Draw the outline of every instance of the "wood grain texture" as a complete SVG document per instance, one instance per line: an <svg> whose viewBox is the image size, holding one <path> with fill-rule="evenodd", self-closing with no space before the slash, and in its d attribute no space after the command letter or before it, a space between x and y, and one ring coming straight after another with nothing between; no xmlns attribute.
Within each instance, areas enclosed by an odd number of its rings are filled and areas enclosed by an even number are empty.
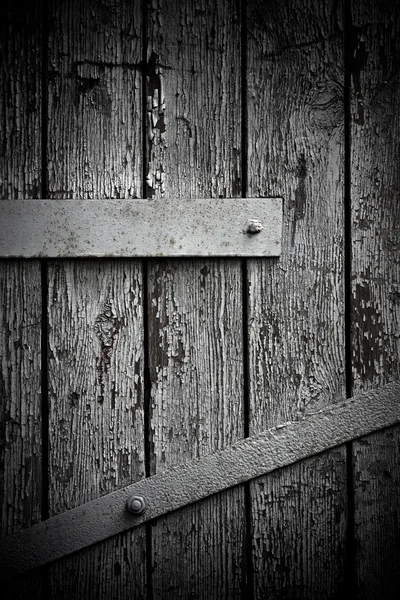
<svg viewBox="0 0 400 600"><path fill-rule="evenodd" d="M143 334L142 311L142 286L140 268L132 261L103 261L50 263L49 270L49 337L50 477L52 482L51 515L56 514L142 477L144 472L143 437L143 395L142 352Z"/></svg>
<svg viewBox="0 0 400 600"><path fill-rule="evenodd" d="M1 4L0 13L0 120L1 124L0 133L0 198L40 198L41 188L41 33L41 0L25 1L17 0L13 2L7 0Z"/></svg>
<svg viewBox="0 0 400 600"><path fill-rule="evenodd" d="M240 598L241 594L246 594L246 577L244 559L244 547L245 525L243 517L243 489L238 487L207 499L173 513L166 518L159 519L153 530L153 540L154 597L159 599L170 598L216 598Z"/></svg>
<svg viewBox="0 0 400 600"><path fill-rule="evenodd" d="M351 105L352 131L352 342L354 392L383 384L400 378L400 204L398 190L400 185L399 158L400 115L398 99L400 92L399 59L400 10L397 2L366 0L361 4L353 2ZM394 428L354 443L355 534L358 551L356 559L358 594L360 599L385 598L397 598L400 583L399 513L400 509L399 476L399 428Z"/></svg>
<svg viewBox="0 0 400 600"><path fill-rule="evenodd" d="M49 134L48 139L48 157L49 197L54 198L78 197L83 198L118 198L141 197L142 151L141 84L142 56L140 3L124 0L97 2L93 0L62 2L50 0L50 23L48 93Z"/></svg>
<svg viewBox="0 0 400 600"><path fill-rule="evenodd" d="M41 302L40 267L37 262L33 264L24 262L1 261L0 295L1 325L1 470L0 488L2 524L2 535L8 535L39 521L41 517L41 391L40 387L41 343Z"/></svg>
<svg viewBox="0 0 400 600"><path fill-rule="evenodd" d="M40 264L36 261L32 262L0 261L0 480L1 536L5 536L40 521L42 501L41 362L41 285ZM2 2L0 11L0 198L36 198L41 194L41 44L40 1L29 2ZM1 586L4 600L28 599L33 600L41 596L41 577L39 573L32 573Z"/></svg>
<svg viewBox="0 0 400 600"><path fill-rule="evenodd" d="M143 384L143 353L142 272L139 262L72 262L53 263L49 271L49 375L50 417L50 512L54 514L144 475ZM92 0L59 3L50 1L49 22L48 157L49 197L54 199L74 196L82 198L125 198L142 196L141 20L140 3L122 0L99 2ZM144 529L139 528L133 536L128 534L50 567L51 597L112 598L145 597ZM135 579L126 573L128 568L135 574Z"/></svg>
<svg viewBox="0 0 400 600"><path fill-rule="evenodd" d="M342 47L341 15L336 13L334 2L294 1L263 3L253 0L249 6L248 94L249 114L249 195L283 196L284 202L283 254L278 260L249 261L250 376L252 405L251 429L256 431L301 417L309 411L344 398L343 285L343 181L344 159L343 136L343 92L342 81L344 70Z"/></svg>
<svg viewBox="0 0 400 600"><path fill-rule="evenodd" d="M132 261L103 261L51 262L49 268L49 395L50 514L54 515L95 498L144 476L143 359L142 283L140 263ZM116 541L107 541L99 548L91 548L70 559L51 568L53 597L57 597L60 588L68 599L72 588L81 597L108 597L104 590L115 586L119 589L127 567L133 563L138 580L144 585L145 565L141 551L135 552L144 545L144 532L140 527L135 533L122 536ZM84 575L78 580L69 578L74 564ZM124 593L129 595L134 590L127 586ZM131 544L133 534L137 541Z"/></svg>
<svg viewBox="0 0 400 600"><path fill-rule="evenodd" d="M23 261L0 261L0 359L1 363L0 378L0 473L1 535L6 536L41 521L42 487L42 432L41 409L41 285L40 264ZM2 584L2 594L5 599L32 599L39 598L41 593L41 576L37 571Z"/></svg>
<svg viewBox="0 0 400 600"><path fill-rule="evenodd" d="M145 581L146 548L144 532L136 528L127 534L117 536L103 543L98 544L83 552L64 558L61 568L61 563L54 568L52 574L52 597L69 599L74 598L81 600L96 600L100 598L116 600L122 599L143 600L148 599Z"/></svg>
<svg viewBox="0 0 400 600"><path fill-rule="evenodd" d="M240 15L235 4L225 1L192 0L188 2L148 2L147 138L148 142L147 197L225 197L241 195ZM151 386L151 473L211 452L243 436L242 343L241 269L239 261L209 260L193 261L185 260L178 263L170 261L150 262L149 267L149 350ZM210 498L203 503L159 520L152 530L154 599L203 598L239 598L244 582L242 570L244 525L243 489Z"/></svg>
<svg viewBox="0 0 400 600"><path fill-rule="evenodd" d="M187 260L177 263L165 262L152 264L149 294L150 312L150 345L152 393L152 473L197 457L202 457L216 449L225 447L243 435L241 303L241 280L237 260L232 263L211 260L200 263ZM215 597L234 598L239 594L242 574L237 565L241 562L243 527L243 489L207 499L200 508L196 506L163 518L153 529L154 585L155 598L174 597L185 598L192 594L200 598ZM219 546L227 543L226 554L219 555ZM207 539L211 542L207 552L202 547ZM233 562L225 562L231 556Z"/></svg>
<svg viewBox="0 0 400 600"><path fill-rule="evenodd" d="M354 443L355 526L357 547L356 562L358 597L369 599L381 598L393 600L398 597L400 576L399 567L399 517L400 495L400 427L396 426L370 435Z"/></svg>
<svg viewBox="0 0 400 600"><path fill-rule="evenodd" d="M255 598L333 598L338 579L342 579L344 570L344 544L347 516L346 498L342 491L346 486L346 470L337 466L343 465L343 448L339 447L332 451L319 455L285 469L275 471L268 479L262 478L253 487L253 527L252 534L255 564L265 564L266 568L257 572L255 579Z"/></svg>
<svg viewBox="0 0 400 600"><path fill-rule="evenodd" d="M148 20L147 69L147 122L148 158L146 168L147 196L172 196L205 198L237 197L241 196L241 104L240 13L237 4L222 0L215 2L208 0L191 0L187 2L152 0L147 3Z"/></svg>
<svg viewBox="0 0 400 600"><path fill-rule="evenodd" d="M284 220L281 258L274 260L249 260L249 342L250 434L287 421L305 418L308 412L345 398L344 347L343 246L344 118L343 90L344 72L342 19L339 4L333 1L290 0L265 3L254 0L248 4L248 196L282 196L284 200ZM291 557L284 571L278 572L276 565L285 563L284 553L289 533L282 527L271 538L267 505L262 510L262 497L273 497L274 481L268 477L251 484L255 524L259 537L257 544L270 549L266 557L255 546L254 561L255 598L264 598L268 588L270 598L286 597L282 589L303 598L333 597L343 589L342 557L337 554L337 549L343 547L344 527L328 529L335 520L334 504L309 501L313 494L318 498L332 493L331 480L345 481L346 460L343 448L329 459L331 475L312 478L307 463L291 468L291 478L305 478L302 489L309 489L294 506L289 494L278 496L274 511L290 514L294 520L315 519L315 529L300 533L295 526L291 531ZM326 579L325 567L318 554L325 556L332 576ZM345 486L335 490L343 505L346 495ZM314 563L314 584L307 583Z"/></svg>

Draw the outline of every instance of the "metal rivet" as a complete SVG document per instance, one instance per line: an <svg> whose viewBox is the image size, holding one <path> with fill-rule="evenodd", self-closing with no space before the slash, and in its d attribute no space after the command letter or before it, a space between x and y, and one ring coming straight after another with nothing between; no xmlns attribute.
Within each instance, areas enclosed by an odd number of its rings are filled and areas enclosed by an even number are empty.
<svg viewBox="0 0 400 600"><path fill-rule="evenodd" d="M260 220L251 220L248 222L247 229L247 233L253 234L261 232L264 228Z"/></svg>
<svg viewBox="0 0 400 600"><path fill-rule="evenodd" d="M140 515L145 511L147 507L146 502L143 497L134 496L130 496L127 501L126 506L128 511L132 514L136 515L136 516Z"/></svg>

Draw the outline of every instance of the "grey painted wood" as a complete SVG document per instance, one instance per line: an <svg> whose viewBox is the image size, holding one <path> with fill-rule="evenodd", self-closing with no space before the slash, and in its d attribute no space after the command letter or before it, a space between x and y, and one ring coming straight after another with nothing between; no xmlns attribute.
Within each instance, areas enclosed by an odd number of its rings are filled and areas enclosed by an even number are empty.
<svg viewBox="0 0 400 600"><path fill-rule="evenodd" d="M147 56L147 196L153 198L225 198L241 196L241 110L240 16L237 3L227 1L191 0L184 2L174 1L166 3L147 2L149 42ZM149 261L149 350L151 389L151 473L205 455L242 437L244 430L244 413L242 381L242 294L240 261L211 260ZM244 584L244 509L243 490L239 489L210 499L199 505L160 519L152 526L153 592L155 600L240 598Z"/></svg>
<svg viewBox="0 0 400 600"><path fill-rule="evenodd" d="M1 10L0 33L1 64L0 89L0 117L2 125L0 129L0 198L38 198L41 193L41 59L41 0L33 0L29 3L13 2L3 3Z"/></svg>
<svg viewBox="0 0 400 600"><path fill-rule="evenodd" d="M41 520L42 480L41 383L41 285L40 264L24 262L0 261L0 359L1 363L0 376L0 470L1 536L10 535ZM41 574L34 574L11 582L2 591L5 598L39 598L41 591Z"/></svg>
<svg viewBox="0 0 400 600"><path fill-rule="evenodd" d="M400 219L398 151L400 128L398 55L400 51L400 12L398 3L366 0L361 4L353 1L352 78L352 290L352 347L354 392L400 379L400 263L399 259ZM354 486L357 589L360 600L378 598L397 599L400 583L399 513L400 507L399 427L387 432L374 435L354 443Z"/></svg>
<svg viewBox="0 0 400 600"><path fill-rule="evenodd" d="M105 0L99 4L94 0L71 0L60 4L57 0L50 0L50 25L48 107L49 121L48 154L49 198L141 198L142 148L141 96L142 74L141 7L139 2L130 2L126 0Z"/></svg>
<svg viewBox="0 0 400 600"><path fill-rule="evenodd" d="M51 487L50 506L52 515L56 515L136 480L144 477L143 351L143 305L141 265L133 261L101 261L51 263L49 268L49 400L51 408L49 423L50 483ZM145 538L143 528L135 532L105 543L99 548L90 548L66 563L62 561L51 568L52 596L69 598L72 592L86 598L107 597L115 587L124 598L145 589ZM77 569L84 575L78 580L72 575Z"/></svg>
<svg viewBox="0 0 400 600"><path fill-rule="evenodd" d="M142 267L138 261L67 261L62 264L52 261L49 271L49 291L50 501L50 514L55 515L144 475L143 388L143 312ZM142 196L141 176L142 172L141 34L142 30L140 3L122 0L99 2L90 0L61 3L51 0L49 8L48 157L49 197L55 201L65 198L133 198ZM104 542L99 548L90 548L65 561L60 561L49 568L51 598L117 598L146 597L145 531L140 527L134 534L124 534L117 539Z"/></svg>
<svg viewBox="0 0 400 600"><path fill-rule="evenodd" d="M110 200L101 202L94 200L75 200L55 201L49 200L37 200L34 205L27 201L2 201L2 223L0 233L0 256L11 257L102 257L106 256L123 257L152 256L178 257L187 256L278 256L280 251L282 224L282 199L192 200L181 199L161 200ZM252 230L256 222L261 224L262 229L256 232Z"/></svg>
<svg viewBox="0 0 400 600"><path fill-rule="evenodd" d="M357 547L356 566L358 594L360 598L386 598L393 600L398 597L399 583L399 554L398 547L399 533L400 479L400 426L396 425L390 429L370 435L353 443L354 451L355 524L355 531Z"/></svg>
<svg viewBox="0 0 400 600"><path fill-rule="evenodd" d="M339 447L335 450L319 455L288 468L273 472L266 483L264 477L255 488L253 507L253 525L252 536L255 549L256 564L268 560L268 566L263 577L255 577L255 596L262 598L270 597L293 598L321 598L332 597L330 591L337 587L338 566L339 562L339 575L342 576L344 565L347 512L346 498L342 491L346 486L346 473L344 469L338 470L337 465L343 462L343 448ZM319 521L323 520L324 533L321 537Z"/></svg>
<svg viewBox="0 0 400 600"><path fill-rule="evenodd" d="M48 307L49 329L48 347L49 351L50 453L49 475L52 483L51 512L57 514L144 476L143 413L143 337L142 282L140 265L132 261L101 261L49 263L49 303Z"/></svg>
<svg viewBox="0 0 400 600"><path fill-rule="evenodd" d="M344 114L343 95L344 70L341 4L330 0L290 0L266 2L252 0L248 5L248 55L247 78L248 118L248 195L279 196L284 198L282 253L279 259L248 260L249 296L248 305L249 331L250 433L304 416L345 396L343 249ZM293 581L297 582L297 595L306 598L332 597L343 589L342 557L336 551L343 546L344 527L331 530L330 523L336 519L333 504L322 503L319 511L316 504L309 501L312 496L331 493L331 476L306 479L309 468L300 465L291 469L292 478L301 482L305 500L290 508L290 493L276 498L275 515L291 511L294 519L315 518L315 526L301 534L295 527L291 530L293 559L281 573L275 566L285 564L285 540L288 534L281 521L274 537L270 538L268 505L262 510L262 501L272 496L275 484L270 477L251 486L253 519L263 519L253 525L261 537L253 540L255 598L277 598L293 592ZM335 452L334 459L326 458L338 481L344 481L346 458L344 449ZM327 557L331 574L328 580L316 549ZM306 582L312 563L316 564L313 586L308 588ZM346 491L343 487L340 505L344 505ZM267 547L269 551L265 554L259 550Z"/></svg>
<svg viewBox="0 0 400 600"><path fill-rule="evenodd" d="M1 496L2 535L8 535L21 528L25 528L41 519L41 401L40 378L41 346L41 298L40 265L13 261L7 262L1 261L0 281L1 349L1 457L2 475L0 487Z"/></svg>
<svg viewBox="0 0 400 600"><path fill-rule="evenodd" d="M38 261L0 261L0 483L1 537L38 522L41 518L42 501L42 450L40 368L41 360L41 284L40 265ZM0 198L34 198L41 194L41 42L40 3L36 0L28 3L12 2L2 3L0 25ZM41 575L32 573L0 587L3 600L37 600L41 595ZM2 218L2 210L0 201L0 223Z"/></svg>
<svg viewBox="0 0 400 600"><path fill-rule="evenodd" d="M229 447L199 459L187 462L72 509L0 542L0 555L3 566L2 577L8 572L17 572L32 568L134 527L239 484L267 473L281 469L267 480L263 477L258 481L253 524L253 535L260 558L270 546L282 547L283 553L275 553L274 568L267 571L267 589L274 594L274 584L288 592L305 584L305 593L319 593L334 582L337 568L330 568L322 583L310 576L316 566L335 565L336 557L325 546L314 558L312 549L320 546L320 540L314 533L317 516L327 512L335 517L326 522L326 535L333 539L343 567L344 530L346 523L346 499L342 489L346 480L345 470L338 472L336 464L343 452L341 444L379 429L386 428L400 421L400 383L393 383L384 387L327 407L296 422L285 424L237 442ZM173 533L170 540L168 522L165 518L161 521L172 551L167 561L172 565L185 529L184 514L180 511L175 513L174 523L181 522L179 533ZM291 554L294 558L298 550L292 542L294 537L301 540L305 572L298 565L287 582L284 567L288 561L286 546L291 543ZM214 514L215 505L203 503L192 510L192 524L197 522L202 545L215 534L201 527L205 510ZM144 498L147 510L140 516L130 515L125 506L130 495ZM229 508L239 518L237 497L225 495L224 502L219 504L219 508ZM268 501L269 529L268 539L262 536L264 501ZM334 447L335 451L303 462L286 470L281 468ZM387 429L382 435L393 440L393 430ZM312 522L311 535L305 540L308 533L305 524ZM285 521L293 519L292 531L288 531ZM255 586L264 588L263 580L257 578ZM279 524L279 514L285 519ZM307 499L313 504L310 511ZM329 481L329 494L325 480ZM297 523L295 515L299 511ZM209 580L211 594L213 588Z"/></svg>

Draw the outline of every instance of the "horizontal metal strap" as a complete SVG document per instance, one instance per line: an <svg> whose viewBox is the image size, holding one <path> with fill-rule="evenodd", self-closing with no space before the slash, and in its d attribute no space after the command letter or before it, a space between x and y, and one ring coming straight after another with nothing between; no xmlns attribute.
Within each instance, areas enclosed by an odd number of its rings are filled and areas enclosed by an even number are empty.
<svg viewBox="0 0 400 600"><path fill-rule="evenodd" d="M0 257L111 257L253 256L266 257L279 256L281 251L282 219L282 199L278 198L241 199L104 200L1 200L0 243Z"/></svg>
<svg viewBox="0 0 400 600"><path fill-rule="evenodd" d="M301 420L268 430L260 434L240 441L226 449L201 459L182 464L163 473L145 479L47 520L0 541L0 559L2 579L40 566L165 514L205 498L216 493L374 431L400 422L400 383L396 382L376 390L369 391L353 398L330 406ZM126 508L126 500L132 495L143 497L147 505L146 511L139 516L133 516Z"/></svg>

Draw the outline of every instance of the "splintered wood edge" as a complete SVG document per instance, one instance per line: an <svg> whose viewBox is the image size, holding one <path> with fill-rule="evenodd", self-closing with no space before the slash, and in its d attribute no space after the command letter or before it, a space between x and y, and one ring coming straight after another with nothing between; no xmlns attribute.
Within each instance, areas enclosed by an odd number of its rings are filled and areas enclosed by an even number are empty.
<svg viewBox="0 0 400 600"><path fill-rule="evenodd" d="M40 566L168 513L224 490L372 432L392 425L400 421L400 383L395 382L381 388L363 393L355 397L330 406L299 421L280 426L243 440L225 449L202 459L189 462L170 469L165 472L140 481L42 522L18 533L0 540L0 578L4 579ZM134 516L127 511L126 503L129 496L144 497L147 507L141 516Z"/></svg>
<svg viewBox="0 0 400 600"><path fill-rule="evenodd" d="M280 255L281 247L283 202L281 198L245 198L241 199L167 200L29 200L5 200L1 202L2 225L0 231L0 258L124 257L179 257L224 256L275 257Z"/></svg>

